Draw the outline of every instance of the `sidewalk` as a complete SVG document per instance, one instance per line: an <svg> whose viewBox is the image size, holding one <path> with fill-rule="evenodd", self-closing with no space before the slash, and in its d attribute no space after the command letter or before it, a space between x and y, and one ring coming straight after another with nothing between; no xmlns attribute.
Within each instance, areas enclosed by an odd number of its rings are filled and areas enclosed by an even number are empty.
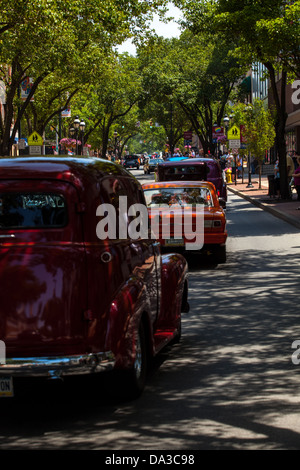
<svg viewBox="0 0 300 470"><path fill-rule="evenodd" d="M244 183L242 182L242 178L238 179L236 183L227 183L227 187L230 192L237 194L257 206L269 212L287 222L300 229L300 201L297 201L297 193L293 192L293 200L286 201L282 200L278 200L268 195L268 180L267 176L262 176L261 181L261 189L258 189L259 185L259 179L258 175L251 175L251 182L253 186L252 188L247 188L248 184L248 174L244 176Z"/></svg>

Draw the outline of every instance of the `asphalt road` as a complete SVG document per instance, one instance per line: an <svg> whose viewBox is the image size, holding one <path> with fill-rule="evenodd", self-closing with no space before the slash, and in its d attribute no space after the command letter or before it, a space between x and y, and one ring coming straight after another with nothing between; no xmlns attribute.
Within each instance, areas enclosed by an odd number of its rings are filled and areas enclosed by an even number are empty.
<svg viewBox="0 0 300 470"><path fill-rule="evenodd" d="M199 450L300 449L300 365L292 362L293 342L300 339L299 289L300 285L300 232L288 224L257 208L237 196L229 195L227 214L228 222L228 262L224 265L213 265L206 259L194 257L189 259L190 273L190 313L184 314L182 341L164 352L157 360L143 395L134 402L122 402L107 396L99 382L89 381L65 384L51 383L47 388L29 385L20 399L2 399L0 405L0 449L86 449L111 451L116 450ZM144 179L142 172L133 173Z"/></svg>

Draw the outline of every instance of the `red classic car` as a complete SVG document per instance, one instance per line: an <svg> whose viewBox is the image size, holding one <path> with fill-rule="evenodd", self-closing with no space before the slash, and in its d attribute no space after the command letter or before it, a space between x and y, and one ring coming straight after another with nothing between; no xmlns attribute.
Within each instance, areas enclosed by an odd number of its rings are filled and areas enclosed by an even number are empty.
<svg viewBox="0 0 300 470"><path fill-rule="evenodd" d="M209 182L187 181L146 183L142 185L144 192L153 230L162 247L175 249L183 252L194 251L211 254L218 263L226 263L226 244L227 236L225 212L221 206L217 196L215 186Z"/></svg>
<svg viewBox="0 0 300 470"><path fill-rule="evenodd" d="M145 203L144 194L138 181L119 165L101 159L64 157L0 158L0 339L6 350L5 362L0 361L0 395L11 395L14 378L36 376L54 378L72 375L91 374L111 369L122 378L121 392L131 397L139 396L145 385L148 359L155 355L166 345L181 335L181 312L188 310L187 294L188 290L186 259L177 254L161 256L159 244L150 237L134 239L124 234L124 225L128 228L130 217L119 210L120 197L127 197L128 206ZM122 225L122 236L112 236L108 230L106 237L99 238L99 223L105 221L105 209L116 211L116 226Z"/></svg>

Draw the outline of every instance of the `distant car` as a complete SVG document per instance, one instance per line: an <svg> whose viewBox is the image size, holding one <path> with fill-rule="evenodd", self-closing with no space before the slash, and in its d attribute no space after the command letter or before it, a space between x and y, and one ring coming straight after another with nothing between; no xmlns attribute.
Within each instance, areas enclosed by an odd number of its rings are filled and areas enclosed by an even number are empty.
<svg viewBox="0 0 300 470"><path fill-rule="evenodd" d="M160 158L155 158L153 159L148 159L144 164L144 174L150 174L151 172L155 172L160 164L164 163L164 160Z"/></svg>
<svg viewBox="0 0 300 470"><path fill-rule="evenodd" d="M218 161L212 158L189 158L184 160L165 162L159 166L157 176L157 181L205 181L212 182L215 186L218 197L224 202L223 207L225 207L227 200L227 186L223 171L222 170Z"/></svg>
<svg viewBox="0 0 300 470"><path fill-rule="evenodd" d="M172 157L167 157L165 161L172 161L170 162L179 161L186 160L187 157L181 156L174 156Z"/></svg>
<svg viewBox="0 0 300 470"><path fill-rule="evenodd" d="M130 398L140 395L145 385L147 366L163 347L180 337L182 312L187 310L188 281L186 260L180 254L162 255L157 241L150 237L130 238L130 223L132 219L126 210L118 217L120 199L125 198L128 209L137 204L145 207L144 193L138 181L121 166L110 161L87 157L61 157L0 158L0 345L6 345L5 361L0 361L0 396L12 395L16 379L39 377L47 379L63 378L72 375L84 376L110 370L118 378L116 392ZM108 220L105 212L113 210L112 217ZM112 231L107 233L105 229L107 223ZM118 235L122 224L122 237Z"/></svg>
<svg viewBox="0 0 300 470"><path fill-rule="evenodd" d="M146 183L142 185L144 192L150 219L155 227L155 220L158 225L156 235L162 247L176 249L183 253L195 251L212 255L214 259L217 263L226 263L226 242L227 238L226 221L226 216L217 196L215 186L209 182L185 181L174 181L172 182L166 182ZM197 245L197 240L192 240L198 226L203 231L201 240L201 232L197 234L203 244L199 248ZM195 208L200 208L199 213ZM190 224L185 222L189 219Z"/></svg>
<svg viewBox="0 0 300 470"><path fill-rule="evenodd" d="M137 156L129 156L131 157L126 157L123 166L127 169L136 169L138 170L140 166L139 157Z"/></svg>

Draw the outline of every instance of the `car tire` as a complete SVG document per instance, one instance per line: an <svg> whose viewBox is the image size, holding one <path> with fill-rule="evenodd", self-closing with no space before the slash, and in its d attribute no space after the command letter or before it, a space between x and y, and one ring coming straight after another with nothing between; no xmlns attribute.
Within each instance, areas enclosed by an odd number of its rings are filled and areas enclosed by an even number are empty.
<svg viewBox="0 0 300 470"><path fill-rule="evenodd" d="M136 343L136 350L134 363L131 369L119 371L115 371L114 378L115 382L113 395L117 394L118 397L123 399L130 400L138 398L144 390L146 384L147 368L147 356L146 337L145 330L142 321L137 332Z"/></svg>
<svg viewBox="0 0 300 470"><path fill-rule="evenodd" d="M182 323L181 316L180 314L180 318L177 330L177 334L172 341L173 344L176 344L180 342L181 341L182 331Z"/></svg>
<svg viewBox="0 0 300 470"><path fill-rule="evenodd" d="M223 246L219 246L215 249L214 256L215 260L218 264L222 264L226 263L227 257L226 251L226 247L225 245Z"/></svg>

